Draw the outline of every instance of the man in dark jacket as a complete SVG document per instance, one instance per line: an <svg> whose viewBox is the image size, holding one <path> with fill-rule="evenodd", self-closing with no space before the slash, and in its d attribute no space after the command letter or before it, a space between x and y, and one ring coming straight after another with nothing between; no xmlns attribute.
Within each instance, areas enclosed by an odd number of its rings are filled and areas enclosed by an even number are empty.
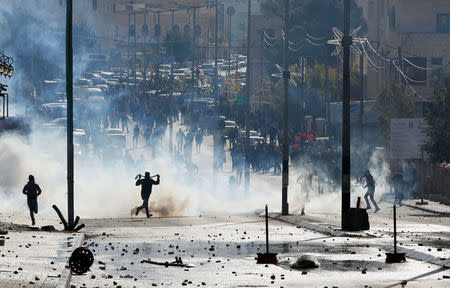
<svg viewBox="0 0 450 288"><path fill-rule="evenodd" d="M37 197L42 193L41 189L38 184L35 183L35 180L33 175L29 175L29 179L28 183L24 186L23 190L23 194L27 195L27 202L30 212L30 216L32 221L32 225L35 225L35 221L34 214L38 214L38 208Z"/></svg>
<svg viewBox="0 0 450 288"><path fill-rule="evenodd" d="M374 199L375 185L375 181L369 170L367 170L364 175L364 176L366 179L366 184L364 188L367 187L368 189L365 195L364 196L367 206L366 210L367 209L371 209L371 206L368 199L370 196L370 199L374 205L375 207L375 213L379 211L380 209Z"/></svg>
<svg viewBox="0 0 450 288"><path fill-rule="evenodd" d="M143 204L136 209L135 216L136 214L137 216L141 209L145 209L146 214L147 218L151 217L153 215L149 213L148 204L148 202L150 195L152 191L152 186L154 185L158 185L160 182L160 174L156 175L157 179L156 181L151 178L149 172L145 172L145 175L143 179L141 179L142 175L139 174L136 182L136 186L137 186L141 185L141 197L143 200Z"/></svg>

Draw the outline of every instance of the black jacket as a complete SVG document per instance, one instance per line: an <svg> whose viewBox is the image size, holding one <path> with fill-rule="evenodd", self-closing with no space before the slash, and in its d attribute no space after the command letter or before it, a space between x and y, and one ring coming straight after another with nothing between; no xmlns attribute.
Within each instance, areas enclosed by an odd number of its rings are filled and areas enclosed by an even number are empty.
<svg viewBox="0 0 450 288"><path fill-rule="evenodd" d="M38 195L39 195L42 193L41 189L38 184L37 184L33 182L28 182L24 187L22 192L27 195L27 198L30 199L36 199Z"/></svg>
<svg viewBox="0 0 450 288"><path fill-rule="evenodd" d="M143 199L149 197L152 191L152 185L157 185L161 182L158 180L160 180L158 176L156 181L150 178L146 178L138 179L136 182L136 186L142 185L141 186L141 195Z"/></svg>

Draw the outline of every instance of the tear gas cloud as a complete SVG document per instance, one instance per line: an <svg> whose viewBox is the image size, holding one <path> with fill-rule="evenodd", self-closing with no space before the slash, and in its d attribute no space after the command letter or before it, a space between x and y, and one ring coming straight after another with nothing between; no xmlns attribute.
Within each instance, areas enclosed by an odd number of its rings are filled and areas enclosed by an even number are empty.
<svg viewBox="0 0 450 288"><path fill-rule="evenodd" d="M15 59L15 76L7 82L11 93L10 110L13 114L26 114L32 118L32 133L27 137L11 134L2 133L0 137L0 209L5 212L27 214L25 197L21 192L29 174L34 175L43 192L39 199L40 214L57 217L50 205L56 204L65 211L67 194L66 149L65 134L44 128L42 123L49 120L38 117L38 107L43 103L55 101L55 95L64 91L64 85L46 90L42 87L43 80L65 78L64 55L64 34L56 32L55 26L63 25L64 17L57 17L38 5L39 1L25 1L28 9L21 9L20 2L0 0L0 24L4 27L0 45L7 55ZM183 215L195 215L209 213L245 213L262 209L266 203L273 210L280 210L281 198L281 177L272 175L253 177L248 195L243 190L243 186L233 190L228 184L229 173L219 173L215 178L211 169L200 169L196 175L189 172L182 162L171 157L163 144L155 158L150 157L149 150L131 150L136 164L132 164L116 153L104 153L102 159L94 156L75 156L75 212L82 217L116 217L129 215L131 208L140 205L140 188L134 185L134 176L145 171L161 175L161 184L154 187L150 202L150 209L160 216ZM303 207L309 212L338 212L340 208L340 185L330 182L319 189L320 182L331 178L328 171L306 165L300 165L298 169L291 170L289 200L292 213L298 213ZM385 175L389 175L388 167L380 153L375 151L370 159L369 167L377 183L376 197L381 197L381 191L389 191ZM89 53L96 51L97 47L87 43L84 38L74 38L77 59L85 59ZM84 73L85 63L75 62L74 70L75 79ZM204 156L196 160L199 167L209 167L213 160ZM354 198L364 195L361 186L352 185ZM113 96L119 101L126 96L126 91L121 91ZM94 28L96 19L89 19L83 26ZM206 142L202 149L212 152L212 146ZM74 106L75 115L81 114L80 107Z"/></svg>

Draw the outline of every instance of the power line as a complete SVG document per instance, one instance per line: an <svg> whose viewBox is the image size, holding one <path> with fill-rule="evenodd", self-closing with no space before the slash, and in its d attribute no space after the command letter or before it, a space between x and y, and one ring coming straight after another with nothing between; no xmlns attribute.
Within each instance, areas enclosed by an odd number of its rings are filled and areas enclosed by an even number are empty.
<svg viewBox="0 0 450 288"><path fill-rule="evenodd" d="M328 43L325 42L323 43L315 43L310 40L307 38L306 41L310 44L316 46L322 46Z"/></svg>
<svg viewBox="0 0 450 288"><path fill-rule="evenodd" d="M366 55L366 57L371 64L378 69L383 69L386 67L376 65L371 59L366 50L364 47L364 44L362 43L360 43L361 46L365 55Z"/></svg>
<svg viewBox="0 0 450 288"><path fill-rule="evenodd" d="M326 39L334 33L332 32L327 35L323 37L317 37L311 36L308 32L306 35L307 37L313 39L311 40L322 41Z"/></svg>
<svg viewBox="0 0 450 288"><path fill-rule="evenodd" d="M418 69L422 70L426 70L428 71L442 69L444 67L448 66L448 64L439 66L440 67L436 67L432 68L434 67L429 68L425 67L421 67L413 63L409 60L407 58L403 58L405 62L406 62L412 66Z"/></svg>

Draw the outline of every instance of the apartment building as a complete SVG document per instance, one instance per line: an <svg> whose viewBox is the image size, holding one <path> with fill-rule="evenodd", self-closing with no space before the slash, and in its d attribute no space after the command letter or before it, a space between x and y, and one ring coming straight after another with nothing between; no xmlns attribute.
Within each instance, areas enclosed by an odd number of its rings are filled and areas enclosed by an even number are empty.
<svg viewBox="0 0 450 288"><path fill-rule="evenodd" d="M447 65L450 61L450 29L449 25L450 1L446 0L365 0L365 5L367 10L368 38L374 49L380 53L381 58L373 53L369 54L376 65L386 67L382 69L368 69L367 94L368 98L374 98L390 82L397 82L401 81L408 86L407 90L412 94L416 91L418 101L429 98L432 94L431 84L434 76L439 76L448 69ZM404 59L395 63L406 74L402 76L394 65L386 63L383 57L390 59Z"/></svg>

